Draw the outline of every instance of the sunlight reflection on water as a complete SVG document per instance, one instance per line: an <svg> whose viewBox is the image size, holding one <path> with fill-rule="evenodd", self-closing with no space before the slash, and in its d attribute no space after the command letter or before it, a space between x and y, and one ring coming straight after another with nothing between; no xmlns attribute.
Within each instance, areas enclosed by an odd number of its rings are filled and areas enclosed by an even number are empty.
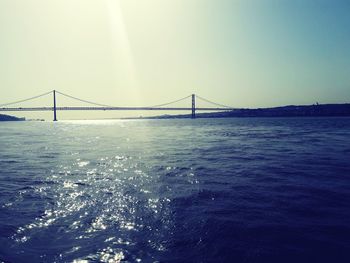
<svg viewBox="0 0 350 263"><path fill-rule="evenodd" d="M84 258L77 259L76 262L82 262L96 258L101 262L119 262L124 258L123 249L112 249L117 244L127 247L136 245L130 237L130 233L142 231L158 231L162 228L171 228L164 223L171 224L171 219L165 219L169 214L166 210L166 206L170 199L160 197L155 187L158 183L159 176L150 176L150 167L142 163L142 156L127 154L117 154L112 150L109 155L97 156L94 148L86 149L78 149L62 156L61 163L46 178L49 185L44 188L40 187L43 196L53 196L51 208L46 210L31 223L19 229L13 238L19 242L27 242L35 233L36 229L43 229L46 233L51 228L58 228L59 233L66 235L74 235L77 240L88 240L100 236L108 237L112 232L118 238L116 242L114 237L105 238L104 242L109 246L98 251L96 255L88 255ZM91 121L85 122L75 121L63 123L69 125L112 125L117 122L101 121ZM164 246L156 240L148 241L155 249L164 250ZM163 225L152 225L152 218L162 218ZM89 145L92 141L101 140L100 136L88 136L92 139L85 140ZM77 141L73 135L64 139L69 143ZM74 254L80 250L78 245L76 249L70 250L66 254ZM69 130L66 126L62 126L63 131ZM70 156L76 156L72 162ZM129 143L129 139L123 142Z"/></svg>

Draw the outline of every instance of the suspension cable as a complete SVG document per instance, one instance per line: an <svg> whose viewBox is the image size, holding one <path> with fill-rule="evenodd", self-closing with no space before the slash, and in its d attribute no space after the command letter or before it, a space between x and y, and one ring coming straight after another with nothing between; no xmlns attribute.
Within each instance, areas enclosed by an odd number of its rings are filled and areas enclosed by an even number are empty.
<svg viewBox="0 0 350 263"><path fill-rule="evenodd" d="M225 105L213 102L197 95L196 94L196 98L200 98L199 99L214 105L226 108L232 108L230 109L234 108L232 107Z"/></svg>
<svg viewBox="0 0 350 263"><path fill-rule="evenodd" d="M56 90L57 93L69 98L93 105L105 107L115 107L109 105L97 103L86 100L80 99L76 97L60 92ZM21 100L9 103L3 104L0 105L0 107L2 107L20 103L28 101L42 97L52 93L52 91L50 91L36 96ZM153 108L160 107L172 104L187 99L193 95L190 95L183 98L166 103L157 105L151 106L148 108ZM196 98L217 106L228 108L234 108L229 106L217 103L196 95Z"/></svg>
<svg viewBox="0 0 350 263"><path fill-rule="evenodd" d="M177 100L162 104L158 105L151 106L150 108L153 108L160 107L175 103L186 99L192 96L190 95L188 96L187 96L183 98Z"/></svg>
<svg viewBox="0 0 350 263"><path fill-rule="evenodd" d="M56 90L56 92L62 95L70 98L73 99L90 104L98 106L109 107L115 107L113 106L107 105L93 102L81 99L78 98L67 94L65 94ZM177 100L162 104L158 105L155 105L148 108L152 108L164 106L178 102L186 99L192 96L190 95L183 98Z"/></svg>
<svg viewBox="0 0 350 263"><path fill-rule="evenodd" d="M71 96L63 93L56 90L56 93L58 93L66 97L70 97L69 98L73 99L86 103L98 106L107 107L115 107L113 106L102 104L97 103L81 99L80 99L76 97Z"/></svg>
<svg viewBox="0 0 350 263"><path fill-rule="evenodd" d="M29 98L13 102L4 104L1 104L0 107L8 106L10 105L17 104L23 102L24 102L35 99L41 97L45 96L51 93L52 93L52 91L48 91L50 92L47 92L43 94L39 95Z"/></svg>

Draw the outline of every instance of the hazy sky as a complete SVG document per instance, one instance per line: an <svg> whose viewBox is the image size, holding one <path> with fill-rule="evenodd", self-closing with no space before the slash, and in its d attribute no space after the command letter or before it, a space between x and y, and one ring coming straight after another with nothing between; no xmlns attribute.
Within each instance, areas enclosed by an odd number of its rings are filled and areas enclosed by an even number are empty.
<svg viewBox="0 0 350 263"><path fill-rule="evenodd" d="M236 107L261 107L294 104L331 103L350 102L350 1L293 0L0 0L0 104L36 95L54 89L85 99L116 106L148 106L173 100L194 93L218 102ZM51 97L34 103L23 105L51 106ZM60 99L61 106L76 105L73 101Z"/></svg>

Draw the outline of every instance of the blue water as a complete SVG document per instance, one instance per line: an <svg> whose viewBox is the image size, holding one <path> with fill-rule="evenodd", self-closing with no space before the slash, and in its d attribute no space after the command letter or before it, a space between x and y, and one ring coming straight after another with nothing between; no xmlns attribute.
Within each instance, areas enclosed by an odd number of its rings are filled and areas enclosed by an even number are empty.
<svg viewBox="0 0 350 263"><path fill-rule="evenodd" d="M118 121L2 122L0 127L0 262L350 262L350 118L249 118L243 119L152 120Z"/></svg>

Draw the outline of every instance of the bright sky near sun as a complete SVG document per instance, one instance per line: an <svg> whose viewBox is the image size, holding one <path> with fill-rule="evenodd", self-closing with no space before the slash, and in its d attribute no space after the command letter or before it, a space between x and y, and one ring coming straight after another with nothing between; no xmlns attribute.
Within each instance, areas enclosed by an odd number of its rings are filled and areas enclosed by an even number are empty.
<svg viewBox="0 0 350 263"><path fill-rule="evenodd" d="M147 106L171 101L194 93L214 101L235 107L264 107L294 104L333 103L350 102L350 1L332 0L138 0L0 0L0 104L30 97L55 89L79 98L117 106ZM64 106L77 105L70 101L59 101ZM37 106L52 106L50 97L46 104Z"/></svg>

